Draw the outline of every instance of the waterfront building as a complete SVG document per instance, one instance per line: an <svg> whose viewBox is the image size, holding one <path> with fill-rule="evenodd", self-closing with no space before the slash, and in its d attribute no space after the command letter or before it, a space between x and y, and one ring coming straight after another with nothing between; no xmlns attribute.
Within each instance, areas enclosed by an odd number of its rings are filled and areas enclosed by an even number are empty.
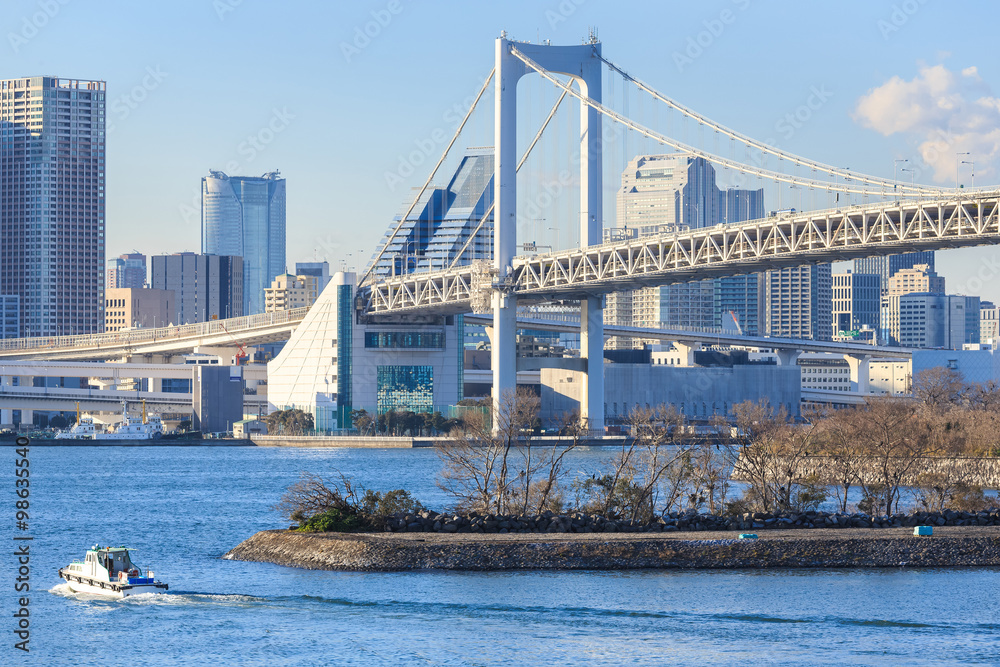
<svg viewBox="0 0 1000 667"><path fill-rule="evenodd" d="M372 274L383 277L433 269L447 268L468 243L468 248L459 261L460 265L491 258L493 224L492 213L483 220L493 201L494 152L492 148L469 148L462 158L454 175L445 187L428 187L417 203L411 209L412 197L408 198L401 212L395 216L382 242L387 248L373 268Z"/></svg>
<svg viewBox="0 0 1000 667"><path fill-rule="evenodd" d="M220 171L211 171L210 175L202 178L202 253L210 255L242 257L242 313L249 315L264 312L264 291L276 276L285 272L286 262L286 183L276 170L260 177L230 176Z"/></svg>
<svg viewBox="0 0 1000 667"><path fill-rule="evenodd" d="M879 326L881 280L878 274L862 274L849 272L832 275L832 309L833 329L832 334L834 338L856 339L861 329L877 331Z"/></svg>
<svg viewBox="0 0 1000 667"><path fill-rule="evenodd" d="M19 295L4 295L0 294L0 339L7 338L17 338L20 334L20 318Z"/></svg>
<svg viewBox="0 0 1000 667"><path fill-rule="evenodd" d="M163 327L174 322L176 311L174 303L175 297L173 290L144 288L110 288L105 290L105 332L114 332L138 327L145 328Z"/></svg>
<svg viewBox="0 0 1000 667"><path fill-rule="evenodd" d="M840 392L848 392L857 391L856 383L852 383L849 365L843 356L822 354L803 354L797 361L801 374L801 390L820 390Z"/></svg>
<svg viewBox="0 0 1000 667"><path fill-rule="evenodd" d="M832 281L830 264L820 264L788 268L766 272L763 277L761 326L762 334L774 337L830 340L832 330Z"/></svg>
<svg viewBox="0 0 1000 667"><path fill-rule="evenodd" d="M174 324L187 324L244 315L243 280L243 257L236 256L201 255L189 252L152 256L151 284L154 289L172 290L175 294L174 313L171 318Z"/></svg>
<svg viewBox="0 0 1000 667"><path fill-rule="evenodd" d="M105 289L122 288L141 289L147 286L147 264L145 255L137 252L133 252L107 260L106 282Z"/></svg>
<svg viewBox="0 0 1000 667"><path fill-rule="evenodd" d="M330 288L324 291L276 358L268 363L268 401L270 410L297 408L312 414L317 430L352 428L352 410L364 409L373 416L395 410L421 412L444 411L462 399L464 359L462 316L429 317L422 323L384 319L377 323L359 321L354 317L355 273L334 273Z"/></svg>
<svg viewBox="0 0 1000 667"><path fill-rule="evenodd" d="M798 416L801 396L799 367L764 364L735 364L731 366L684 366L644 363L611 363L604 366L605 396L605 412L608 423L623 423L635 409L665 405L674 407L688 418L697 421L708 421L712 416L733 417L735 405L748 400L756 401L766 398L773 407L784 407L791 416ZM578 408L581 393L582 372L553 368L542 368L540 372L541 393L540 414L543 423L556 424L562 416Z"/></svg>
<svg viewBox="0 0 1000 667"><path fill-rule="evenodd" d="M20 336L49 336L100 332L103 326L105 239L105 173L106 82L44 76L0 80L0 274L0 294L19 296Z"/></svg>
<svg viewBox="0 0 1000 667"><path fill-rule="evenodd" d="M314 305L321 291L319 284L320 278L312 275L303 275L281 274L275 278L270 287L265 290L265 312L276 312Z"/></svg>

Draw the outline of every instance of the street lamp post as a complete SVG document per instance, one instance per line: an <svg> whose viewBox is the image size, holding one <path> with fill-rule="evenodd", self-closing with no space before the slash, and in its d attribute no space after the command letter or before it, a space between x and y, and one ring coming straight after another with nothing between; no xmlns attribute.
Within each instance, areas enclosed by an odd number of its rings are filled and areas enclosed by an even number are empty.
<svg viewBox="0 0 1000 667"><path fill-rule="evenodd" d="M961 161L959 156L967 156L972 154L969 152L956 152L956 183L955 187L957 191L959 188L959 172Z"/></svg>
<svg viewBox="0 0 1000 667"><path fill-rule="evenodd" d="M902 162L908 163L910 161L907 159L894 159L894 191L898 191L898 184L897 171L899 163Z"/></svg>
<svg viewBox="0 0 1000 667"><path fill-rule="evenodd" d="M911 175L911 189L914 185L914 179L915 171L914 169L906 168L901 168L900 171L905 172L909 172Z"/></svg>
<svg viewBox="0 0 1000 667"><path fill-rule="evenodd" d="M974 179L975 161L962 161L961 164L969 164L971 167L971 186L973 190L975 187L974 183Z"/></svg>

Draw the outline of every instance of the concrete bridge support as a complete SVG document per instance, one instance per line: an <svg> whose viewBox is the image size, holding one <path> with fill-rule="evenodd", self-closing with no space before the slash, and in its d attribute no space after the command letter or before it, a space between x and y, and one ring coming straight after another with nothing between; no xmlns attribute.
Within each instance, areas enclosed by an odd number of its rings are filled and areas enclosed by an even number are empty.
<svg viewBox="0 0 1000 667"><path fill-rule="evenodd" d="M868 396L870 392L870 385L869 376L871 355L858 354L856 355L844 355L845 360L848 362L851 377L852 389L863 396Z"/></svg>

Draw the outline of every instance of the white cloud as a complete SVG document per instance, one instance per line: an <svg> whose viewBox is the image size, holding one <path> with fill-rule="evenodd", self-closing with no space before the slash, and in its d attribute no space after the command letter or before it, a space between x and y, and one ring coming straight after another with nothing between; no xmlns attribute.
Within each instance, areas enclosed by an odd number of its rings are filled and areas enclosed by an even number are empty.
<svg viewBox="0 0 1000 667"><path fill-rule="evenodd" d="M975 163L977 180L983 185L994 175L996 163L1000 157L1000 98L994 97L974 65L955 73L942 65L922 67L914 79L906 81L897 76L870 91L859 99L853 116L856 121L886 136L897 133L911 135L918 143L918 149L924 162L932 168L934 180L941 183L954 182L956 174L956 153L969 152ZM962 170L963 181L967 182L970 173Z"/></svg>

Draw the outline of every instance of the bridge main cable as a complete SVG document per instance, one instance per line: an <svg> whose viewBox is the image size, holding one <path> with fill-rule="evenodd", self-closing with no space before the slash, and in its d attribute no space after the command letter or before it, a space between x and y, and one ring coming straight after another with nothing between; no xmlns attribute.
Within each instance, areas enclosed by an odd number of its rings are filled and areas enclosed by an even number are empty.
<svg viewBox="0 0 1000 667"><path fill-rule="evenodd" d="M835 185L822 181L792 176L757 167L751 167L739 162L704 151L675 140L648 128L606 107L600 103L576 91L556 78L515 47L511 46L511 52L529 67L554 84L605 116L658 142L676 149L693 154L715 164L749 174L776 181L815 189L860 194L872 194L871 189L862 188L839 184ZM910 186L905 189L911 194L932 195L939 195L944 191L939 188ZM885 181L884 187L892 186L892 182Z"/></svg>
<svg viewBox="0 0 1000 667"><path fill-rule="evenodd" d="M885 179L835 167L801 157L775 148L716 122L664 95L642 81L632 76L597 52L596 56L605 64L642 90L684 115L705 125L711 129L748 146L796 165L823 172L833 176L862 182L882 187L887 187L924 194L929 191L940 192L945 188L931 188L927 186L909 186Z"/></svg>

